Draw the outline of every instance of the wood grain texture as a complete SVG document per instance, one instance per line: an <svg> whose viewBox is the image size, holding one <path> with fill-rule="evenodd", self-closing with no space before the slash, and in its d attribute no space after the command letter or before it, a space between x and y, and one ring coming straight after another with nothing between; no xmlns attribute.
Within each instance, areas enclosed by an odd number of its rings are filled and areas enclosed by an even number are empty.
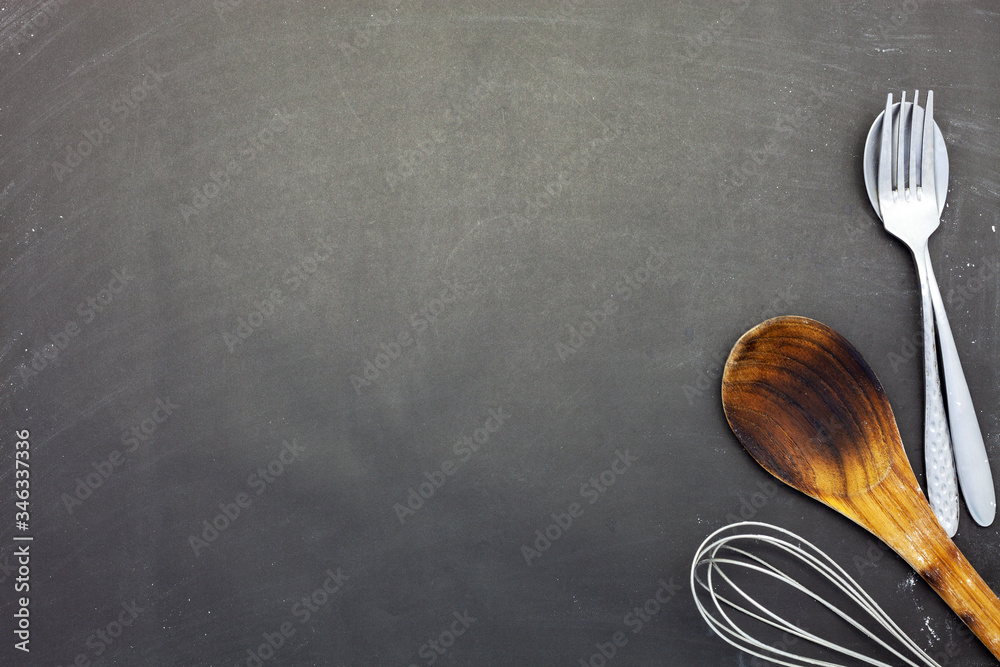
<svg viewBox="0 0 1000 667"><path fill-rule="evenodd" d="M889 402L875 374L858 351L836 331L816 321L800 317L780 317L766 321L744 334L732 349L723 374L722 401L729 424L748 452L768 471L791 486L829 506L868 529L906 560L938 593L994 654L1000 659L1000 601L942 529L933 514L907 460Z"/></svg>

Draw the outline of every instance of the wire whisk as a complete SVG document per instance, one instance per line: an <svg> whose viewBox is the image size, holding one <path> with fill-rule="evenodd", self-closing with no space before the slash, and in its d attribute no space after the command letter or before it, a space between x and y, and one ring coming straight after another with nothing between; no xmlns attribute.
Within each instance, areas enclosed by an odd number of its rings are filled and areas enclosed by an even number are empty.
<svg viewBox="0 0 1000 667"><path fill-rule="evenodd" d="M776 664L797 667L807 666L848 667L842 664L796 654L786 650L788 644L801 640L864 663L881 667L895 666L823 638L794 624L782 616L771 611L736 583L729 573L740 571L757 573L792 588L818 603L908 666L941 667L909 638L860 585L830 557L812 544L788 530L769 524L757 522L739 522L724 527L712 533L700 546L692 563L690 579L691 590L700 613L715 633L728 643L749 654ZM806 574L817 575L842 593L847 603L840 606L821 596L777 566L749 550L771 552L773 560L783 552L799 562ZM795 638L784 647L766 644L743 629L755 621L768 625ZM891 639L887 641L871 629L872 625L880 627ZM733 616L743 618L743 625L738 624ZM867 625L856 619L856 615L866 619ZM851 614L841 607L854 608Z"/></svg>

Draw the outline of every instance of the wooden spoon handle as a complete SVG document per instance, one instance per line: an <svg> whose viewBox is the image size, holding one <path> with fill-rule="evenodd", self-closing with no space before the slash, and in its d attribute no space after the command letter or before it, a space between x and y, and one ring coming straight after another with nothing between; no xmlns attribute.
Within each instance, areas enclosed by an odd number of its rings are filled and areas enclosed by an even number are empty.
<svg viewBox="0 0 1000 667"><path fill-rule="evenodd" d="M855 501L847 501L843 512L871 531L902 557L939 595L996 657L1000 660L1000 600L944 531L917 486L910 470L902 471L896 466L862 503L866 506L862 512L867 518L861 518L855 510L861 509Z"/></svg>
<svg viewBox="0 0 1000 667"><path fill-rule="evenodd" d="M961 619L987 647L996 658L1000 659L1000 601L981 577L955 546L951 544L954 553L936 562L924 565L922 571L918 566L918 561L907 560L935 590Z"/></svg>

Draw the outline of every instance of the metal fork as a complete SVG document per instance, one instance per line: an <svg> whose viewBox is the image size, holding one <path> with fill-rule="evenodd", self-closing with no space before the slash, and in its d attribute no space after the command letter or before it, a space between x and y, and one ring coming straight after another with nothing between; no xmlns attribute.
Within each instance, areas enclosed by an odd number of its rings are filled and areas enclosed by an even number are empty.
<svg viewBox="0 0 1000 667"><path fill-rule="evenodd" d="M951 536L957 529L957 507L948 506L951 501L941 495L949 477L954 475L941 402L934 333L929 311L933 310L940 340L950 427L961 490L974 521L984 526L992 523L996 510L994 486L982 436L928 252L928 239L941 223L936 197L934 151L933 91L928 91L922 131L915 126L918 92L908 109L903 92L894 133L892 94L888 95L882 128L878 175L878 197L885 228L909 246L913 253L920 281L924 318L925 392L925 455L929 499L937 517L946 517L942 524ZM954 517L954 525L947 525L949 516ZM938 512L935 501L941 504L942 513Z"/></svg>

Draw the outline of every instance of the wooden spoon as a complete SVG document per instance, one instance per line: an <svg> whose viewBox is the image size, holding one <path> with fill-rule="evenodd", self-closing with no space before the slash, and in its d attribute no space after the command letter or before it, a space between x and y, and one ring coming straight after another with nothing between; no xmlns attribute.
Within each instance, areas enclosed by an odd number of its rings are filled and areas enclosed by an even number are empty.
<svg viewBox="0 0 1000 667"><path fill-rule="evenodd" d="M895 420L882 386L860 353L840 334L819 322L801 317L781 317L765 321L744 334L732 349L723 372L722 403L731 428L746 449L769 472L792 487L828 505L864 527L892 548L925 579L996 657L1000 659L1000 601L941 528L918 485L903 448Z"/></svg>

